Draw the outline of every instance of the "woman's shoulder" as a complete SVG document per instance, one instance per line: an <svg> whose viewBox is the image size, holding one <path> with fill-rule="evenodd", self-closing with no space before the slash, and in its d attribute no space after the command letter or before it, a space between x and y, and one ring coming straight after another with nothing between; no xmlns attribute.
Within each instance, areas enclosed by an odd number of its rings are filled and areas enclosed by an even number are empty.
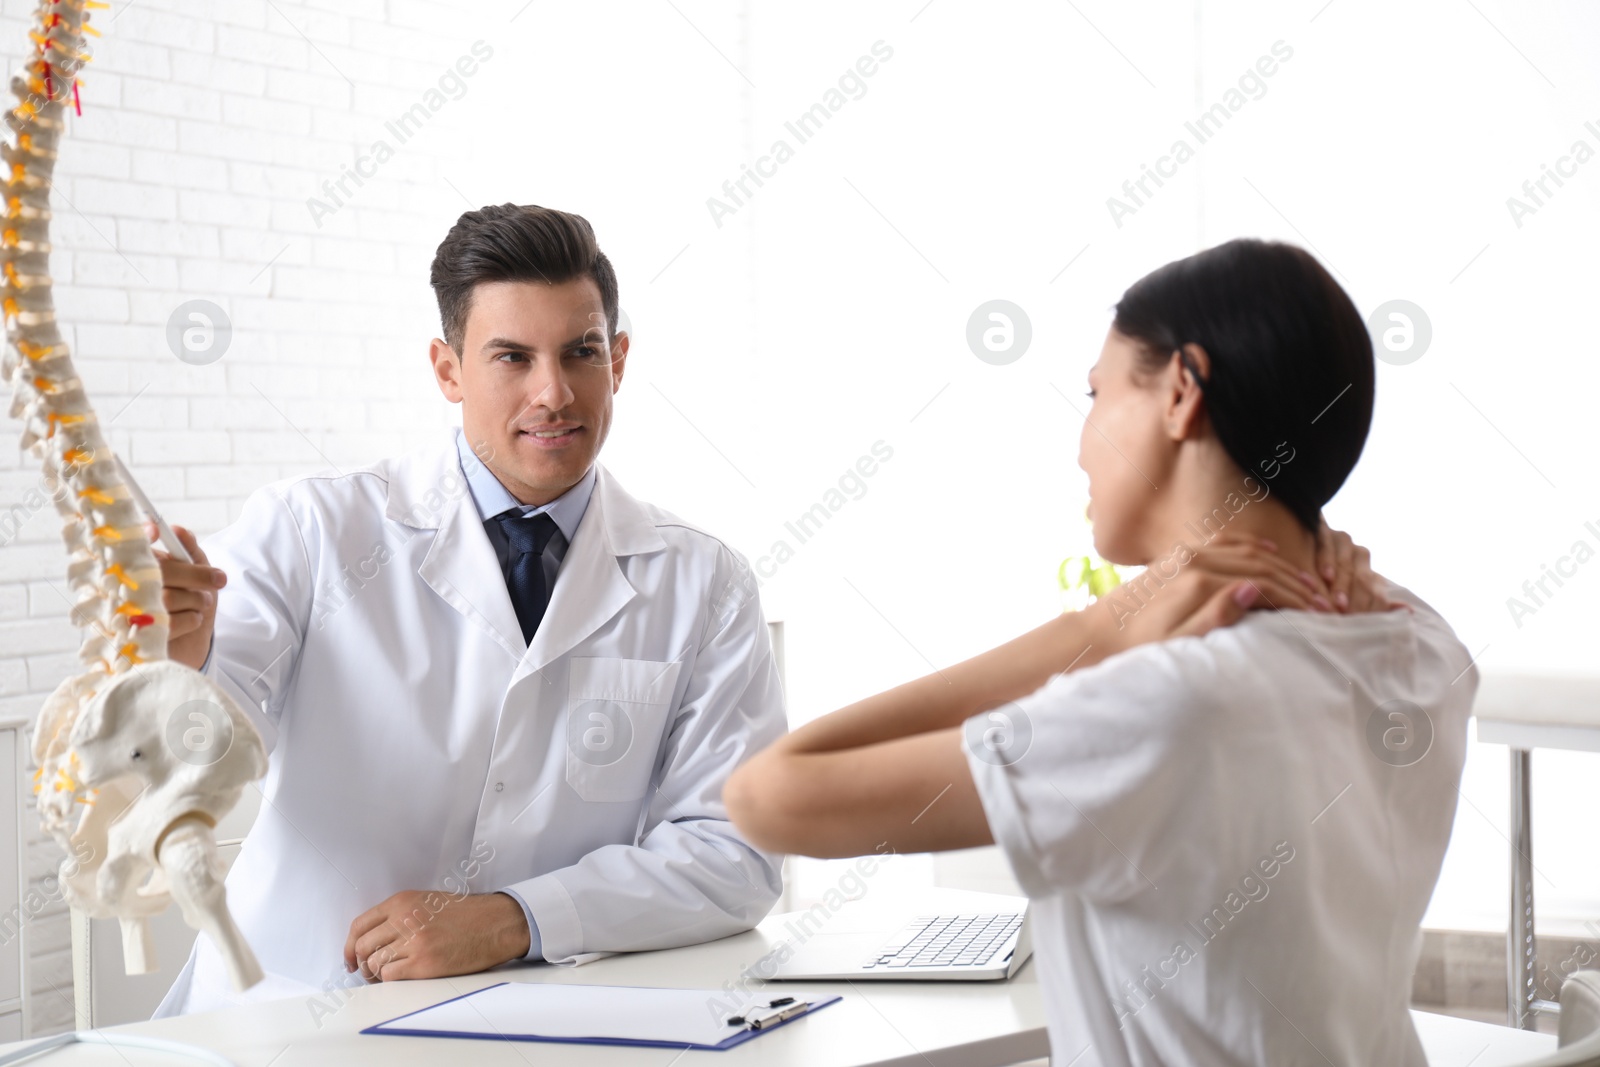
<svg viewBox="0 0 1600 1067"><path fill-rule="evenodd" d="M1410 687L1436 674L1448 683L1466 663L1469 656L1440 617L1419 600L1398 611L1354 616L1295 611L1255 611L1236 623L1198 636L1186 636L1134 647L1088 667L1053 677L1035 696L1040 706L1087 708L1103 706L1120 718L1171 729L1198 718L1216 726L1218 715L1239 714L1254 718L1264 704L1289 701L1301 708L1320 701L1339 706L1348 702L1351 678L1358 675L1381 686L1386 678L1405 679Z"/></svg>

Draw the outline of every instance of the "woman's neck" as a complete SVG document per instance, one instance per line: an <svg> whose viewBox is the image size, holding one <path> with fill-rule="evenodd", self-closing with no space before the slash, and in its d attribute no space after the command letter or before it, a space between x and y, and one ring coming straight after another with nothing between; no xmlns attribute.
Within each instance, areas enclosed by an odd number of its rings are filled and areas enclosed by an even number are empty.
<svg viewBox="0 0 1600 1067"><path fill-rule="evenodd" d="M1316 539L1263 483L1250 481L1250 493L1243 488L1223 488L1216 492L1188 495L1181 501L1174 501L1159 523L1159 532L1152 534L1149 546L1153 559L1164 558L1181 545L1193 551L1203 548L1221 536L1265 538L1273 542L1282 558L1308 572L1315 572Z"/></svg>

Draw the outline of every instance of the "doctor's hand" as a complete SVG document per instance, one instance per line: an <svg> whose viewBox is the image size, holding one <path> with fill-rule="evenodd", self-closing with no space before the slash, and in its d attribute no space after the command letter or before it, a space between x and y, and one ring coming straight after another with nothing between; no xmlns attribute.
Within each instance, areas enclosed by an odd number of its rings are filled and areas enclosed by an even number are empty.
<svg viewBox="0 0 1600 1067"><path fill-rule="evenodd" d="M153 549L160 567L163 586L163 605L170 618L168 657L199 671L207 658L212 640L218 592L226 583L226 573L209 565L207 558L191 531L180 525L172 529L195 562L189 564L177 559L158 547ZM155 524L145 523L145 531L154 546L157 536Z"/></svg>
<svg viewBox="0 0 1600 1067"><path fill-rule="evenodd" d="M351 925L344 951L346 967L370 980L387 981L469 975L527 955L532 941L522 906L508 894L494 893L457 896L441 891L405 891L396 894L359 916Z"/></svg>

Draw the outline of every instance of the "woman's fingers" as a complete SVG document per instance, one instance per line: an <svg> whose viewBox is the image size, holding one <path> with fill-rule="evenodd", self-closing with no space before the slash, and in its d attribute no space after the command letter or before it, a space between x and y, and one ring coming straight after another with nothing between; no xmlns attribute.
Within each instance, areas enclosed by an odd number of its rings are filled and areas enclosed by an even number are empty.
<svg viewBox="0 0 1600 1067"><path fill-rule="evenodd" d="M1200 636L1212 630L1235 623L1258 603L1260 594L1258 586L1247 580L1222 583L1193 614L1173 631L1172 636Z"/></svg>
<svg viewBox="0 0 1600 1067"><path fill-rule="evenodd" d="M1315 539L1315 565L1317 575L1325 582L1331 583L1336 572L1335 564L1336 552L1334 532L1322 518Z"/></svg>
<svg viewBox="0 0 1600 1067"><path fill-rule="evenodd" d="M1261 579L1210 579L1212 586L1207 597L1187 618L1182 620L1172 629L1170 636L1198 636L1218 628L1236 623L1251 611L1279 609L1297 606L1291 602L1293 597L1306 595L1303 589L1282 581L1274 576Z"/></svg>
<svg viewBox="0 0 1600 1067"><path fill-rule="evenodd" d="M1332 530L1324 518L1320 523L1317 535L1316 561L1319 573L1329 587L1331 600L1339 611L1351 611L1351 591L1354 578L1354 542L1346 532Z"/></svg>
<svg viewBox="0 0 1600 1067"><path fill-rule="evenodd" d="M1352 613L1388 609L1392 607L1385 594L1386 584L1371 568L1370 553L1365 547L1356 544L1346 532L1330 530L1324 521L1318 537L1318 567L1330 575L1331 597L1338 610Z"/></svg>
<svg viewBox="0 0 1600 1067"><path fill-rule="evenodd" d="M1256 589L1250 610L1289 610L1332 611L1325 599L1311 593L1296 579L1287 579L1277 573L1265 572L1253 575L1219 575L1217 580L1224 580L1227 585L1236 585L1241 578Z"/></svg>
<svg viewBox="0 0 1600 1067"><path fill-rule="evenodd" d="M1174 575L1157 574L1154 581L1136 578L1106 594L1119 629L1126 631L1126 648L1183 635L1197 635L1237 621L1248 610L1330 610L1312 603L1313 596L1296 574L1263 561L1228 559L1229 570L1246 570L1244 574L1212 569L1197 559Z"/></svg>
<svg viewBox="0 0 1600 1067"><path fill-rule="evenodd" d="M1146 602L1162 599L1164 589L1168 605L1158 610L1158 617L1141 619L1148 640L1181 634L1199 634L1236 621L1251 610L1297 610L1339 612L1334 595L1343 591L1346 610L1373 610L1375 604L1386 603L1377 592L1382 581L1371 575L1367 552L1341 533L1325 529L1318 537L1317 568L1321 569L1324 558L1330 560L1335 580L1330 588L1318 574L1310 574L1282 557L1267 539L1237 535L1220 535L1175 566L1179 558L1147 568L1148 577L1132 580L1138 591L1128 595L1127 613L1141 612Z"/></svg>
<svg viewBox="0 0 1600 1067"><path fill-rule="evenodd" d="M1249 610L1275 610L1296 609L1331 613L1333 609L1320 594L1312 595L1297 581L1286 581L1275 575L1251 578L1247 580L1256 587L1257 593Z"/></svg>
<svg viewBox="0 0 1600 1067"><path fill-rule="evenodd" d="M1273 579L1269 588L1262 590L1270 595L1274 606L1329 611L1335 610L1318 582L1307 580L1306 573L1274 552L1243 543L1224 546L1209 546L1197 553L1190 565L1201 567L1213 574L1255 579Z"/></svg>
<svg viewBox="0 0 1600 1067"><path fill-rule="evenodd" d="M1245 574L1269 570L1280 573L1293 580L1299 581L1300 569L1286 560L1275 551L1249 544L1237 544L1219 545L1214 544L1197 551L1190 562L1215 570L1227 570L1231 573Z"/></svg>
<svg viewBox="0 0 1600 1067"><path fill-rule="evenodd" d="M1335 532L1335 576L1333 580L1333 602L1341 610L1348 610L1350 606L1350 592L1352 580L1354 576L1353 567L1354 543L1347 533Z"/></svg>
<svg viewBox="0 0 1600 1067"><path fill-rule="evenodd" d="M1371 567L1369 550L1357 544L1354 551L1353 577L1350 595L1350 612L1359 612L1388 610L1393 607L1386 595L1387 584Z"/></svg>

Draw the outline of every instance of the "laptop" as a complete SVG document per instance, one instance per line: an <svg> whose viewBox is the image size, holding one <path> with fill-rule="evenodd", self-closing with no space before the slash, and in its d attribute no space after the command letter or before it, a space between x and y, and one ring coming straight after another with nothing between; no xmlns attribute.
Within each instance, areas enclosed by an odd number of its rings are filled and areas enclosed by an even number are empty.
<svg viewBox="0 0 1600 1067"><path fill-rule="evenodd" d="M807 937L777 969L771 980L918 980L969 981L1007 979L1014 975L1032 953L1026 898L993 897L991 906L974 910L920 913L897 929L892 925L882 929L830 932L825 928Z"/></svg>

